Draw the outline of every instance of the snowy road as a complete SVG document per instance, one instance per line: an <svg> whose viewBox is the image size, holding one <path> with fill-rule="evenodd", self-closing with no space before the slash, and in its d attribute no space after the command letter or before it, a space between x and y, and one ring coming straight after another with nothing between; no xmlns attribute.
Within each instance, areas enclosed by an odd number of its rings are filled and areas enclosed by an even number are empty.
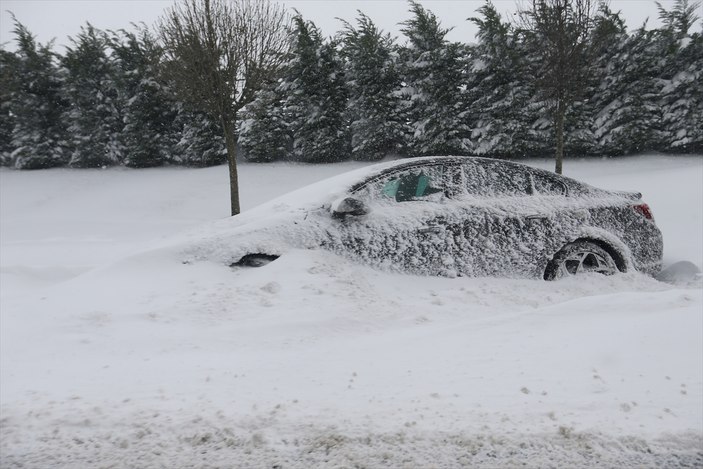
<svg viewBox="0 0 703 469"><path fill-rule="evenodd" d="M172 233L227 215L226 167L195 170L184 169L22 172L0 171L0 405L0 466L5 467L284 467L698 467L703 466L703 291L700 286L674 287L635 273L549 283L531 280L421 278L379 272L323 252L296 251L259 270L235 270L211 264L184 265L161 247ZM665 236L665 262L686 259L703 265L703 159L691 157L675 158L648 156L611 161L578 161L566 163L567 174L602 187L642 191ZM249 207L306 183L359 165L351 163L325 166L242 165L243 205Z"/></svg>

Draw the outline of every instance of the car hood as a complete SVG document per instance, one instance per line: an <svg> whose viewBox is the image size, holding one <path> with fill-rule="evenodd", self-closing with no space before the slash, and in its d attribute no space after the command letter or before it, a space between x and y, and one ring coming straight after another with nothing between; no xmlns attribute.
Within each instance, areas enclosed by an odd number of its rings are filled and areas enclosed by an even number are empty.
<svg viewBox="0 0 703 469"><path fill-rule="evenodd" d="M333 202L345 196L353 184L385 168L387 164L379 164L345 173L310 185L284 195L234 216L208 223L185 234L177 241L183 262L192 262L206 260L232 265L247 254L259 254L280 255L293 248L309 248L319 246L323 241L329 227L333 222L330 212L330 207Z"/></svg>

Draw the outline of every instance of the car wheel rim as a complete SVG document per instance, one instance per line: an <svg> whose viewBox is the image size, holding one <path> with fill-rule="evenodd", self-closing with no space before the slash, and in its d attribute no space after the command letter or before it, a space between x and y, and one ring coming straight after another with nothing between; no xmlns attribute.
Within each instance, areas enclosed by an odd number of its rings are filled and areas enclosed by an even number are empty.
<svg viewBox="0 0 703 469"><path fill-rule="evenodd" d="M617 271L617 267L612 259L608 256L604 256L600 254L589 251L578 251L569 255L559 266L557 273L557 277L562 278L590 272L600 273L606 275L612 275Z"/></svg>

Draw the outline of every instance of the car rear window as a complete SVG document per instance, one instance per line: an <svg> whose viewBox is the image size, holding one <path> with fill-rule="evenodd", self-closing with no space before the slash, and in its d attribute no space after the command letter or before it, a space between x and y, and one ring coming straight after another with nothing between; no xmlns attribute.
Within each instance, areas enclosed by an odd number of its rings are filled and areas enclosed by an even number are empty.
<svg viewBox="0 0 703 469"><path fill-rule="evenodd" d="M479 197L497 197L526 196L530 194L531 190L531 183L528 174L511 165L507 165L499 161L482 160L468 163L463 165L466 190L469 195Z"/></svg>
<svg viewBox="0 0 703 469"><path fill-rule="evenodd" d="M518 197L536 195L566 195L567 189L565 183L556 176L544 171L513 164L497 160L475 160L463 165L466 192L471 196L491 198L498 197Z"/></svg>

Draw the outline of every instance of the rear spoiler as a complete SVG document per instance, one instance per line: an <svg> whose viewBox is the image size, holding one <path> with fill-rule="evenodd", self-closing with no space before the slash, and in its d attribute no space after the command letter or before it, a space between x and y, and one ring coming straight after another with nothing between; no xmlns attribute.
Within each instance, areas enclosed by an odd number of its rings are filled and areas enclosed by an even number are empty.
<svg viewBox="0 0 703 469"><path fill-rule="evenodd" d="M608 191L614 194L634 201L638 201L642 199L642 195L640 192L626 191Z"/></svg>

